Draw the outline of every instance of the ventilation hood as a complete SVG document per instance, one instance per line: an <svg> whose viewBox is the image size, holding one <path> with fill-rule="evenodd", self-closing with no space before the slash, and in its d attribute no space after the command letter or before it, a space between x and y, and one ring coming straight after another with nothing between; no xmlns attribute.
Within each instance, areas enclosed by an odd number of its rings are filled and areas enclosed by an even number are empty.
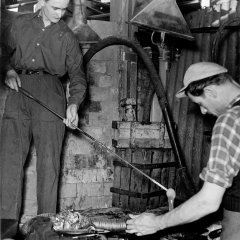
<svg viewBox="0 0 240 240"><path fill-rule="evenodd" d="M136 0L134 7L134 11L133 13L134 17L130 21L130 23L146 28L150 29L151 31L160 32L164 32L171 35L189 40L195 40L191 33L189 28L175 0Z"/></svg>

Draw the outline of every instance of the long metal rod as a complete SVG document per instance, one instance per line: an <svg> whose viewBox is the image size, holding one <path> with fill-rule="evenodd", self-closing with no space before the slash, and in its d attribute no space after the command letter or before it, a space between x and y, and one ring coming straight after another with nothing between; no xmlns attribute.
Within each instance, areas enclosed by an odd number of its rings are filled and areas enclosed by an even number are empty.
<svg viewBox="0 0 240 240"><path fill-rule="evenodd" d="M168 189L145 173L130 163L129 162L118 155L112 150L110 149L104 144L87 133L81 129L76 126L73 125L74 128L92 140L92 141L97 142L97 144L101 147L102 147L107 151L112 154L119 159L141 174L147 178L155 184L164 190L167 191ZM26 90L21 87L19 87L19 92L33 100L38 103L56 116L62 120L64 120L66 119L59 114L51 109L45 104L33 96Z"/></svg>

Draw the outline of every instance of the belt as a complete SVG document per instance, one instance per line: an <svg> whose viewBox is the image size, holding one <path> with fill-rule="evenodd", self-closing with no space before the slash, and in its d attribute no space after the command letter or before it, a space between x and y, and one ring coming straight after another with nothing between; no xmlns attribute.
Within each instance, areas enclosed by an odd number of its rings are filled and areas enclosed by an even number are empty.
<svg viewBox="0 0 240 240"><path fill-rule="evenodd" d="M27 75L31 75L35 74L40 75L47 74L47 72L40 70L28 70L22 69L24 70L17 70L15 71L19 74Z"/></svg>

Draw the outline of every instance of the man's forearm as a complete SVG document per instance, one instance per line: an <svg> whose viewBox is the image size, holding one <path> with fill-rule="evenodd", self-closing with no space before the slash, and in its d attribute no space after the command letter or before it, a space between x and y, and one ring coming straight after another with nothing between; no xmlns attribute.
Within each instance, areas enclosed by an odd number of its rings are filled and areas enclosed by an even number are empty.
<svg viewBox="0 0 240 240"><path fill-rule="evenodd" d="M198 193L182 204L176 208L169 212L164 215L161 215L157 217L159 224L160 229L162 229L178 225L192 222L201 218L213 212L217 211L221 203L222 199L225 189L218 186L214 184L209 183L205 183L202 189Z"/></svg>
<svg viewBox="0 0 240 240"><path fill-rule="evenodd" d="M2 63L4 63L2 67L2 70L1 70L4 75L6 75L6 73L10 70L14 69L11 64L10 62L10 58L8 54L4 51L3 52L2 59Z"/></svg>
<svg viewBox="0 0 240 240"><path fill-rule="evenodd" d="M77 75L71 75L70 78L69 92L70 96L68 102L69 106L71 104L76 104L79 108L79 106L85 98L87 89L87 84L86 77L84 72L79 70Z"/></svg>

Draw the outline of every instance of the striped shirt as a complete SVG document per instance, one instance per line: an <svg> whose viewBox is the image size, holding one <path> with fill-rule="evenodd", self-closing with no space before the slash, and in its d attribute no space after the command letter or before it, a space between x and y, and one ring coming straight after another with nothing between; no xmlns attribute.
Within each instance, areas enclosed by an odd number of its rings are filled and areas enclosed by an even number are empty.
<svg viewBox="0 0 240 240"><path fill-rule="evenodd" d="M240 95L229 104L226 112L219 116L214 126L213 131L211 142L211 147L209 159L207 166L203 169L199 177L204 181L212 183L224 188L229 188L232 184L233 178L238 174L240 166L240 106L231 107L233 104L239 100L240 100Z"/></svg>

